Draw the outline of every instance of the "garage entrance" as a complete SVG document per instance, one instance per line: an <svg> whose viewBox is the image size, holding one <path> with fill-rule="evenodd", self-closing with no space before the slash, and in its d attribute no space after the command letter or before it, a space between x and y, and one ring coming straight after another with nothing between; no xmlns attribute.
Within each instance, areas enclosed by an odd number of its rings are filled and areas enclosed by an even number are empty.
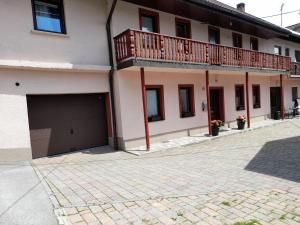
<svg viewBox="0 0 300 225"><path fill-rule="evenodd" d="M82 149L107 145L108 141L107 104L108 98L106 94L81 94L79 95L31 95L27 96L27 100L30 130L32 151L33 158L37 158L70 152Z"/></svg>

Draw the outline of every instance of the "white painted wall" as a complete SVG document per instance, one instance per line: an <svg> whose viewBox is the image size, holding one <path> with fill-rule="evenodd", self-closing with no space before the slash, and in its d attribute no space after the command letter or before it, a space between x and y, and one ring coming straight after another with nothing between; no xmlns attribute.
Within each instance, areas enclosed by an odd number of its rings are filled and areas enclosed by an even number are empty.
<svg viewBox="0 0 300 225"><path fill-rule="evenodd" d="M78 64L99 65L108 65L108 52L105 26L107 14L106 0L64 0L66 23L67 35L50 35L44 32L37 33L33 32L33 24L31 0L0 0L0 24L1 30L0 55L0 59L5 60L20 60L50 62L58 62Z"/></svg>
<svg viewBox="0 0 300 225"><path fill-rule="evenodd" d="M114 36L115 36L126 30L130 28L135 29L139 29L139 14L138 9L143 7L126 2L120 1L117 6L114 16L113 23L113 32ZM259 38L259 51L270 53L274 53L274 45L282 46L282 54L286 53L285 52L285 48L290 48L290 55L293 61L295 61L295 50L300 50L300 43L296 43L279 39L265 39ZM175 15L170 14L156 10L148 9L153 11L158 12L160 17L160 33L168 35L175 36ZM201 41L208 42L208 25L202 23L198 21L191 20L192 34L192 39ZM232 32L238 32L226 29L221 28L220 31L221 45L229 46L233 46L232 39ZM246 34L242 34L243 36L243 48L250 49L250 35Z"/></svg>
<svg viewBox="0 0 300 225"><path fill-rule="evenodd" d="M0 149L30 149L30 138L26 95L31 94L65 94L88 93L94 93L109 92L109 88L107 74L91 73L76 73L56 72L34 71L8 70L0 70L0 79L1 77L0 87ZM20 83L19 88L15 84L16 82Z"/></svg>

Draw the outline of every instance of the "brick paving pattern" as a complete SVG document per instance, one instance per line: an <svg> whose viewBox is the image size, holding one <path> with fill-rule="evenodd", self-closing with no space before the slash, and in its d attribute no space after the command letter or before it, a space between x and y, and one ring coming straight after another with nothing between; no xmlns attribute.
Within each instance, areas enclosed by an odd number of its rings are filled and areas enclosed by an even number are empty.
<svg viewBox="0 0 300 225"><path fill-rule="evenodd" d="M111 224L202 224L216 225L255 220L261 224L300 224L300 120L294 120L270 127L218 139L198 144L150 154L137 157L123 152L113 152L101 155L101 150L76 153L47 159L40 159L34 161L36 171L42 176L49 187L51 197L56 203L56 213L68 224L82 225Z"/></svg>

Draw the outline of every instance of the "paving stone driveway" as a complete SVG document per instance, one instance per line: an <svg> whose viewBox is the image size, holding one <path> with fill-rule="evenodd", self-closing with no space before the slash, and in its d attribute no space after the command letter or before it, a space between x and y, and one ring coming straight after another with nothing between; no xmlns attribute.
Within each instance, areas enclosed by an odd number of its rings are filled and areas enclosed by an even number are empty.
<svg viewBox="0 0 300 225"><path fill-rule="evenodd" d="M45 180L51 191L52 198L56 203L57 212L67 223L79 225L114 224L209 224L213 225L224 224L254 220L262 224L300 224L300 120L294 120L270 127L232 136L222 138L191 146L159 152L138 157L122 152L113 152L101 155L101 150L76 153L48 159L42 159L34 161L36 169Z"/></svg>

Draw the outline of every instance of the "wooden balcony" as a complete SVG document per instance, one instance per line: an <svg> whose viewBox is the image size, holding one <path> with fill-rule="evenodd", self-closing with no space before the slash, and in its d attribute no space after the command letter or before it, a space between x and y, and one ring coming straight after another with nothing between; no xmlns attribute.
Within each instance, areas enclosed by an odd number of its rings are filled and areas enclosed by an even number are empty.
<svg viewBox="0 0 300 225"><path fill-rule="evenodd" d="M291 75L300 75L300 62L292 62L291 65L291 69L290 72L291 70Z"/></svg>
<svg viewBox="0 0 300 225"><path fill-rule="evenodd" d="M152 33L129 29L114 38L116 57L118 64L125 62L130 59L141 60L146 60L160 62L182 63L191 64L197 64L233 67L246 67L250 68L275 70L289 72L291 67L291 58L272 54L249 50L225 46L211 44L193 40L169 36L156 33Z"/></svg>

